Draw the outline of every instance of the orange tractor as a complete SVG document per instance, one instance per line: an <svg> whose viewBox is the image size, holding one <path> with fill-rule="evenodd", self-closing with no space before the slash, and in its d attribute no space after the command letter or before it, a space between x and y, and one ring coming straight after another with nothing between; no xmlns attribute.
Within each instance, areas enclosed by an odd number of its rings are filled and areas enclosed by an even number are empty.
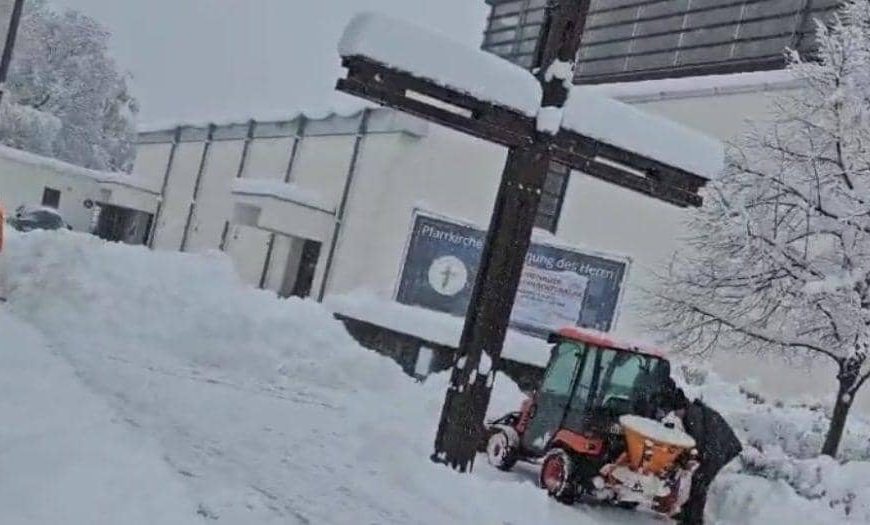
<svg viewBox="0 0 870 525"><path fill-rule="evenodd" d="M540 484L553 497L567 504L582 500L608 503L628 508L640 507L669 516L676 514L688 498L692 475L698 464L694 440L682 430L678 419L668 414L670 364L658 350L621 341L602 333L571 328L550 336L554 344L549 362L537 391L523 403L520 411L508 414L488 424L486 452L489 463L502 470L511 470L518 460L540 463Z"/></svg>

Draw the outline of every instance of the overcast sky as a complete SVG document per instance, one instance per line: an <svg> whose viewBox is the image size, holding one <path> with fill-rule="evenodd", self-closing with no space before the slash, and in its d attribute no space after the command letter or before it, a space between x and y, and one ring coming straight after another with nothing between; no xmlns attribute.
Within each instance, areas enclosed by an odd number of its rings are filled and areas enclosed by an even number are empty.
<svg viewBox="0 0 870 525"><path fill-rule="evenodd" d="M146 125L184 121L220 120L285 110L289 113L301 109L319 109L330 105L334 99L333 87L340 70L335 48L343 27L354 13L363 10L379 10L429 26L471 46L479 46L487 12L484 0L53 0L59 5L78 9L103 23L113 34L113 51L121 67L133 75L132 85L142 107L140 122Z"/></svg>

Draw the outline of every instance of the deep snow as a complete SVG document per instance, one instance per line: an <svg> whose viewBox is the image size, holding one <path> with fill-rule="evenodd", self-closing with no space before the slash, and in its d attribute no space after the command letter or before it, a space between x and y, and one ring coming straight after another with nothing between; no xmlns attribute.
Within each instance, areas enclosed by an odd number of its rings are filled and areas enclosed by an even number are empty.
<svg viewBox="0 0 870 525"><path fill-rule="evenodd" d="M0 308L0 348L5 364L0 370L0 420L11 423L0 430L0 522L5 523L257 523L566 523L662 523L654 518L623 511L556 504L534 485L532 468L506 474L487 468L481 457L473 476L461 476L427 461L446 379L436 376L421 386L405 376L393 362L360 348L322 306L301 300L279 300L269 293L245 288L223 255L185 255L105 243L92 237L66 232L12 235L7 246L11 302ZM764 405L752 405L736 388L708 378L693 387L711 399L721 395L728 411L756 424L753 431L738 430L765 451L754 453L753 469L777 480L740 473L724 474L709 503L720 523L846 523L845 505L849 505L853 524L870 521L866 461L840 465L791 455L779 457L761 422ZM797 442L812 411L797 408L780 418L766 418ZM508 409L517 404L519 393L500 377L492 413ZM859 424L848 448L856 459L867 459L867 435ZM838 489L835 502L827 495L818 497L819 489Z"/></svg>

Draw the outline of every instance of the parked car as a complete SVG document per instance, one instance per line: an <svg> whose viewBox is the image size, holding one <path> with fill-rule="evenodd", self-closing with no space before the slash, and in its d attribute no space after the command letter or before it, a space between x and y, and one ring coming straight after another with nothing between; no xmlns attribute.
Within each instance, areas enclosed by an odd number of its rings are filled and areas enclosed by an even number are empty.
<svg viewBox="0 0 870 525"><path fill-rule="evenodd" d="M73 229L64 220L58 211L52 208L20 206L16 210L14 215L7 220L8 224L13 228L19 231L26 232L34 230L46 230Z"/></svg>

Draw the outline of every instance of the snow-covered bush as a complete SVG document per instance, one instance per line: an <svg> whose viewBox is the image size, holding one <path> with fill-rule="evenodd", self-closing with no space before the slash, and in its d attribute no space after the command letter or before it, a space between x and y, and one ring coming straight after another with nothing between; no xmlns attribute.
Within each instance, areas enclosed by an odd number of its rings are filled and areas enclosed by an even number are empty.
<svg viewBox="0 0 870 525"><path fill-rule="evenodd" d="M720 410L744 443L744 451L719 478L714 486L712 502L717 517L727 520L731 511L727 507L737 505L744 514L739 519L746 519L753 514L752 505L759 505L758 513L754 515L754 522L763 522L769 507L758 502L766 496L783 499L782 507L795 506L795 517L804 511L814 514L812 518L804 517L802 522L843 522L847 519L859 523L870 522L870 467L870 422L859 416L853 417L843 436L839 454L840 461L817 454L830 424L830 410L826 407L768 399L747 387L728 382L706 369L685 365L677 368L677 379L691 397L698 397ZM808 505L807 501L824 504L830 514L817 516L819 505ZM776 522L787 521L784 516L777 516Z"/></svg>
<svg viewBox="0 0 870 525"><path fill-rule="evenodd" d="M136 102L129 93L124 76L108 53L109 33L94 20L76 11L56 11L43 0L28 0L25 7L7 83L0 120L0 140L3 144L59 159L92 169L115 171L130 171L135 154L135 115L138 110Z"/></svg>
<svg viewBox="0 0 870 525"><path fill-rule="evenodd" d="M753 129L731 147L725 173L709 187L704 207L692 216L690 249L676 257L659 290L653 310L658 324L672 334L675 347L698 352L716 349L817 355L833 360L837 367L838 392L821 450L826 455L836 455L855 395L870 376L870 173L870 2L849 0L829 27L817 24L818 51L811 62L793 55L789 69L801 81L800 87L782 94L774 101L770 119L754 123Z"/></svg>

